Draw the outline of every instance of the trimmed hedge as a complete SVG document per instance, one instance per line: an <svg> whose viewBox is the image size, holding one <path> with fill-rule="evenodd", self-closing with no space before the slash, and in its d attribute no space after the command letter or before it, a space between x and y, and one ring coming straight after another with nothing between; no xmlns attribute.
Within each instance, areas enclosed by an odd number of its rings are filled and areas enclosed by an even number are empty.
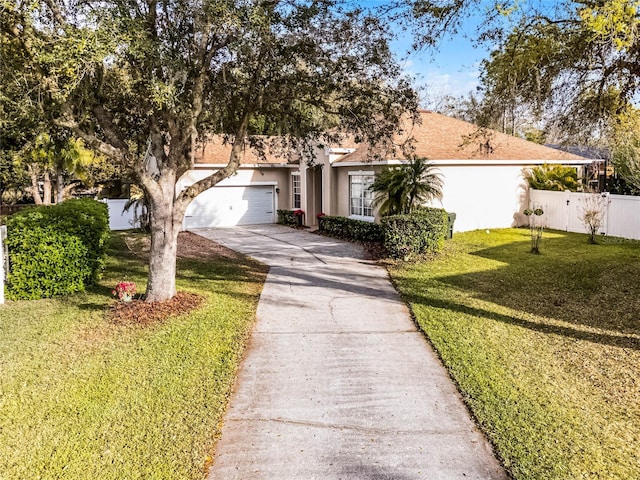
<svg viewBox="0 0 640 480"><path fill-rule="evenodd" d="M425 207L412 214L390 216L382 219L382 229L384 233L384 247L388 255L394 258L408 259L411 255L437 251L441 249L446 238L449 226L448 213L443 209L429 208Z"/></svg>
<svg viewBox="0 0 640 480"><path fill-rule="evenodd" d="M320 231L321 231L333 237L347 240L379 242L383 240L383 233L381 225L376 223L352 219L340 216L329 216L325 215L318 218Z"/></svg>
<svg viewBox="0 0 640 480"><path fill-rule="evenodd" d="M278 220L278 224L286 225L289 226L293 226L297 225L297 221L295 216L293 210L289 210L277 209Z"/></svg>
<svg viewBox="0 0 640 480"><path fill-rule="evenodd" d="M97 283L105 264L106 244L109 234L107 204L88 199L74 199L56 205L31 208L17 213L7 219L7 238L11 267L7 281L8 297L14 299L28 299L45 298L82 291L86 286Z"/></svg>

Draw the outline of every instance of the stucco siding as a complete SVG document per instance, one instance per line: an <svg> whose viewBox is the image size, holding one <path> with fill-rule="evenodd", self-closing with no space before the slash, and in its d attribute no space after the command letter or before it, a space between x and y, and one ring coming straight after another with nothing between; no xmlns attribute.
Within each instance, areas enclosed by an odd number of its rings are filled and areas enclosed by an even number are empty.
<svg viewBox="0 0 640 480"><path fill-rule="evenodd" d="M477 165L473 166L438 166L443 178L443 202L435 201L432 206L446 209L447 211L456 213L455 231L465 231L477 229L505 228L518 225L517 214L526 206L526 190L521 166L503 165ZM349 172L359 171L368 172L378 172L383 168L379 166L347 167L335 168L335 200L331 215L349 216ZM377 213L376 220L380 220Z"/></svg>
<svg viewBox="0 0 640 480"><path fill-rule="evenodd" d="M360 172L374 172L374 174L382 170L383 166L375 166L352 167L347 167L335 168L335 201L331 214L348 217L350 214L350 184L349 173ZM376 219L380 218L376 213Z"/></svg>
<svg viewBox="0 0 640 480"><path fill-rule="evenodd" d="M442 203L436 201L432 206L445 208L449 212L455 212L457 217L454 226L454 231L466 231L478 229L505 228L517 225L516 216L526 203L526 192L525 183L520 166L489 166L443 166L439 167L444 182Z"/></svg>

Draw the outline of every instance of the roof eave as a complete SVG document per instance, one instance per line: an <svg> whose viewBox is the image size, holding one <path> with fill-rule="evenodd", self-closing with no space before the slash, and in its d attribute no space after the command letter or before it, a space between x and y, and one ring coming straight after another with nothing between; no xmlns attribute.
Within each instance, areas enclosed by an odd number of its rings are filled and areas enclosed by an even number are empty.
<svg viewBox="0 0 640 480"><path fill-rule="evenodd" d="M260 168L299 168L300 165L296 163L258 163L256 164L240 164L239 168L253 168L251 169ZM220 169L225 167L229 164L200 163L194 164L194 168L199 169Z"/></svg>
<svg viewBox="0 0 640 480"><path fill-rule="evenodd" d="M506 165L523 166L549 164L560 165L586 165L605 160L577 159L554 160L548 159L453 159L437 159L428 161L433 165L448 166L485 166L490 165L495 166ZM367 161L337 162L331 165L334 167L348 167L371 166L382 165L380 166L395 165L400 165L407 162L399 160L385 160L383 161Z"/></svg>

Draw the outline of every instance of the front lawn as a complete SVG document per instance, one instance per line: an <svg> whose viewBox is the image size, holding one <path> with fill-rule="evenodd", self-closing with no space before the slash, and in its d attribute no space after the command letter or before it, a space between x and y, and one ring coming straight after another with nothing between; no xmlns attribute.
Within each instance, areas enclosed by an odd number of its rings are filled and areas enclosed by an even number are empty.
<svg viewBox="0 0 640 480"><path fill-rule="evenodd" d="M202 251L183 249L185 258L179 260L178 288L204 296L203 304L191 313L148 322L116 322L108 317L105 309L114 302L110 293L117 282L124 279L135 281L142 292L145 286L144 238L130 234L115 234L112 240L108 266L100 286L89 293L51 300L11 302L0 308L0 478L4 480L25 479L200 479L204 477L238 364L254 321L258 298L265 276L265 266L235 256L203 255Z"/></svg>
<svg viewBox="0 0 640 480"><path fill-rule="evenodd" d="M528 230L510 230L456 234L443 253L432 260L390 266L390 272L400 291L410 304L417 321L437 350L483 429L494 444L505 465L516 479L640 479L640 242L603 238L600 245L588 245L586 235L545 232L541 245L541 255L530 254Z"/></svg>

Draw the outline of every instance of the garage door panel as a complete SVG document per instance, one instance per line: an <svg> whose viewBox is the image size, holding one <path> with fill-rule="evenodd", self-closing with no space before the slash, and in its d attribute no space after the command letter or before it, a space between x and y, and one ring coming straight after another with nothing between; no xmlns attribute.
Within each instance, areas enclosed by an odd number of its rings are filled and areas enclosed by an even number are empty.
<svg viewBox="0 0 640 480"><path fill-rule="evenodd" d="M185 215L184 229L254 224L274 223L275 219L274 212L274 195L272 186L250 186L246 187L215 187L203 192L195 198L189 206Z"/></svg>

